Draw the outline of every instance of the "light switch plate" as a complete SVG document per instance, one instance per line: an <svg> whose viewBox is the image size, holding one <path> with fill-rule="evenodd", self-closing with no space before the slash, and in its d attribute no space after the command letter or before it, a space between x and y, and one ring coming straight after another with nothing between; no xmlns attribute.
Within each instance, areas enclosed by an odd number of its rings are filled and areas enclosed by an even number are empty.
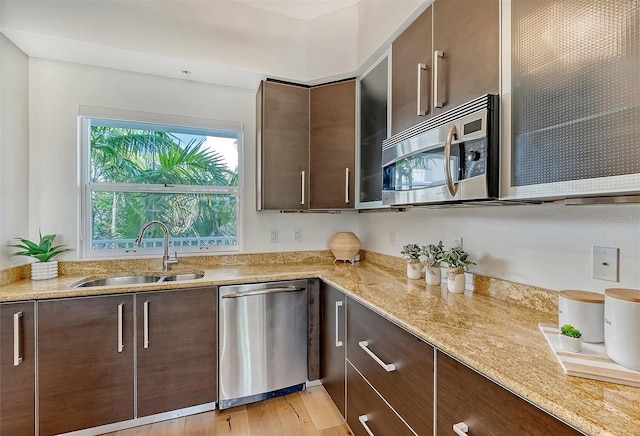
<svg viewBox="0 0 640 436"><path fill-rule="evenodd" d="M593 278L603 280L618 282L618 263L619 249L612 247L605 247L593 246L592 265Z"/></svg>

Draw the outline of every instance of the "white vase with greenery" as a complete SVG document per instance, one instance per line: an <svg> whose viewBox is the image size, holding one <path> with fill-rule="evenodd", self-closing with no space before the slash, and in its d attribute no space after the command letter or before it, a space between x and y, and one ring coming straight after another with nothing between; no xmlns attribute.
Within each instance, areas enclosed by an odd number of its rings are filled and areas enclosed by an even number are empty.
<svg viewBox="0 0 640 436"><path fill-rule="evenodd" d="M408 244L404 246L401 252L402 256L406 259L407 263L407 277L410 279L420 279L422 276L422 271L423 267L420 261L420 256L423 250L416 244Z"/></svg>
<svg viewBox="0 0 640 436"><path fill-rule="evenodd" d="M443 261L448 265L447 274L447 287L449 292L454 293L464 293L466 286L466 280L465 271L470 264L476 265L469 258L469 254L459 247L456 247L444 252Z"/></svg>
<svg viewBox="0 0 640 436"><path fill-rule="evenodd" d="M422 247L422 254L424 257L424 264L425 278L427 285L435 286L439 286L441 282L441 263L444 258L444 247L441 240L438 244L430 244L425 247Z"/></svg>
<svg viewBox="0 0 640 436"><path fill-rule="evenodd" d="M29 240L22 238L15 238L22 243L8 246L23 250L13 253L14 256L27 256L35 258L38 261L31 264L31 276L32 280L42 280L58 277L58 261L50 260L54 257L62 253L71 250L62 245L54 246L53 242L57 235L53 234L44 236L39 232L40 239L38 244Z"/></svg>

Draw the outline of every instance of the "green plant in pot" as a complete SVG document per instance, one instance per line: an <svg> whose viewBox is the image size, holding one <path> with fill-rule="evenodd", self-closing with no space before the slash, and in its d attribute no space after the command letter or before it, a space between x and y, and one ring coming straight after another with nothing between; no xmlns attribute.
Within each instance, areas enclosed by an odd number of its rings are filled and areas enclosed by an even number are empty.
<svg viewBox="0 0 640 436"><path fill-rule="evenodd" d="M422 265L420 261L420 257L422 253L422 249L419 245L415 244L408 244L403 246L401 253L403 258L407 259L407 277L410 279L420 279L422 274Z"/></svg>
<svg viewBox="0 0 640 436"><path fill-rule="evenodd" d="M39 244L24 238L14 238L21 242L20 244L10 244L9 246L22 250L11 254L14 256L25 256L32 257L38 261L31 264L32 272L31 276L33 280L39 280L58 277L58 262L51 260L56 256L70 250L63 245L54 245L54 241L57 235L56 234L44 235L39 230Z"/></svg>
<svg viewBox="0 0 640 436"><path fill-rule="evenodd" d="M577 329L571 325L565 323L560 329L560 343L562 348L567 351L574 352L580 352L582 345L582 333Z"/></svg>
<svg viewBox="0 0 640 436"><path fill-rule="evenodd" d="M443 261L448 265L447 276L447 284L449 292L456 293L463 293L465 289L465 271L468 267L468 265L476 265L470 258L469 254L460 247L454 247L449 250L444 252Z"/></svg>
<svg viewBox="0 0 640 436"><path fill-rule="evenodd" d="M430 244L425 247L422 247L422 254L424 257L425 275L426 283L429 285L439 285L441 281L441 263L444 259L445 250L441 240L438 244Z"/></svg>

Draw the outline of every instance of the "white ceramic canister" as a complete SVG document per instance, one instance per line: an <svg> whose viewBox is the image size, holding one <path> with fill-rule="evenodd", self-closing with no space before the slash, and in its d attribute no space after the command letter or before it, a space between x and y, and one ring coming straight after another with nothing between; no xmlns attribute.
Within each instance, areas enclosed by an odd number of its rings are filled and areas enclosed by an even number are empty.
<svg viewBox="0 0 640 436"><path fill-rule="evenodd" d="M640 290L614 288L605 290L605 320L604 329L606 354L615 362L629 369L640 371Z"/></svg>
<svg viewBox="0 0 640 436"><path fill-rule="evenodd" d="M593 292L574 290L559 290L558 311L559 327L568 324L581 331L583 341L589 343L600 343L604 341L604 295Z"/></svg>

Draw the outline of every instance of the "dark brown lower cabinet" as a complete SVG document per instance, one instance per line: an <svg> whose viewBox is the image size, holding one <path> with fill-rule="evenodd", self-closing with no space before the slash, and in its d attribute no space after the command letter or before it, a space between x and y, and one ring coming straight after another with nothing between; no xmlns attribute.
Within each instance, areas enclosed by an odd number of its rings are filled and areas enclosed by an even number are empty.
<svg viewBox="0 0 640 436"><path fill-rule="evenodd" d="M0 435L35 435L35 337L34 302L24 302L22 303L4 303L0 305Z"/></svg>
<svg viewBox="0 0 640 436"><path fill-rule="evenodd" d="M371 434L377 435L410 436L414 436L414 434L404 423L400 418L373 389L351 364L347 361L347 423L356 436L367 436ZM408 397L406 401L412 401Z"/></svg>
<svg viewBox="0 0 640 436"><path fill-rule="evenodd" d="M345 294L322 282L320 291L321 307L320 358L320 375L323 386L343 416L345 416L345 351L346 347L345 328L346 300Z"/></svg>
<svg viewBox="0 0 640 436"><path fill-rule="evenodd" d="M38 371L39 393L39 435L44 436L67 432L132 419L134 415L134 389L133 294L38 301Z"/></svg>
<svg viewBox="0 0 640 436"><path fill-rule="evenodd" d="M508 391L480 374L443 353L437 352L437 432L438 436L455 435L453 425L464 423L468 428L467 434L471 436L492 435L506 435L525 434L529 436L564 435L577 435L581 433Z"/></svg>
<svg viewBox="0 0 640 436"><path fill-rule="evenodd" d="M137 365L137 416L140 417L213 402L217 400L217 355L216 351L217 313L217 287L141 293L136 294Z"/></svg>
<svg viewBox="0 0 640 436"><path fill-rule="evenodd" d="M434 348L430 345L354 300L348 298L347 307L347 358L391 406L418 435L431 435L433 431L434 364Z"/></svg>

